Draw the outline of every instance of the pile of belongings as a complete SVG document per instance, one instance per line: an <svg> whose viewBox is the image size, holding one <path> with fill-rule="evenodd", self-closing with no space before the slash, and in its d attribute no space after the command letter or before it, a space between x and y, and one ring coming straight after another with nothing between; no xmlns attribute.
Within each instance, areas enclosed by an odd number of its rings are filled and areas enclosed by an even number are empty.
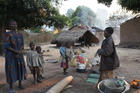
<svg viewBox="0 0 140 93"><path fill-rule="evenodd" d="M71 63L71 64L73 67L77 67L78 63L77 65L77 56L75 56L77 55L73 56ZM86 68L88 60L87 58L82 52L80 55L80 56L84 58L84 64Z"/></svg>

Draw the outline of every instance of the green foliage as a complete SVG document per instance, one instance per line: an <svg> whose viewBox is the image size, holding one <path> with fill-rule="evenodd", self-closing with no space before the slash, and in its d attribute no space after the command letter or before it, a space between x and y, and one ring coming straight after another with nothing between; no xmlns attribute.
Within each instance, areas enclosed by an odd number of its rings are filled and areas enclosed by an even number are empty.
<svg viewBox="0 0 140 93"><path fill-rule="evenodd" d="M52 17L59 16L57 15L62 16L58 13L60 12L54 7L53 6L53 2L56 5L60 4L58 3L64 0L0 0L0 31L0 51L1 49L0 55L4 54L3 53L2 49L3 51L2 45L4 32L6 28L7 26L8 28L8 24L11 19L16 20L18 24L19 29L24 28L30 27L29 28L33 27L40 26L47 23L49 25L53 25L55 23L55 24L59 23L59 25L61 24L57 21L53 21ZM63 25L64 26L66 20L59 20L62 24L61 29ZM52 23L54 23L53 24L49 24Z"/></svg>
<svg viewBox="0 0 140 93"><path fill-rule="evenodd" d="M128 10L133 10L135 12L139 12L140 10L140 0L120 0L119 2L122 7L127 9Z"/></svg>
<svg viewBox="0 0 140 93"><path fill-rule="evenodd" d="M7 25L10 19L13 19L17 21L18 25L20 28L25 27L34 27L39 26L43 24L46 24L46 22L49 22L54 20L49 20L53 17L58 15L62 16L59 13L59 12L56 8L52 6L52 2L57 3L55 4L60 4L57 2L63 1L61 0L1 0L0 3L0 17L1 23L0 21L0 26L5 25ZM53 24L48 24L51 25Z"/></svg>
<svg viewBox="0 0 140 93"><path fill-rule="evenodd" d="M61 29L65 26L70 26L71 25L71 21L70 18L69 18L64 15L56 15L58 16L53 16L49 19L52 20L50 24L52 24L57 28Z"/></svg>
<svg viewBox="0 0 140 93"><path fill-rule="evenodd" d="M77 8L72 14L70 17L72 21L73 26L74 25L78 25L80 24L84 25L93 26L94 24L94 20L96 16L94 12L89 8L85 6L81 6L77 7Z"/></svg>
<svg viewBox="0 0 140 93"><path fill-rule="evenodd" d="M24 27L29 26L29 27L33 26L37 24L39 25L42 24L43 21L42 16L40 13L39 9L42 8L42 5L39 4L39 2L37 2L34 0L13 0L15 1L11 0L4 0L0 2L0 20L2 21L0 25L4 25L8 23L10 19L14 19L18 22L19 26L20 27ZM44 0L40 0L42 1Z"/></svg>
<svg viewBox="0 0 140 93"><path fill-rule="evenodd" d="M119 0L119 3L122 7L128 9L126 10L131 10L135 12L139 12L140 10L140 0ZM103 3L108 6L111 4L112 0L98 0L99 3Z"/></svg>
<svg viewBox="0 0 140 93"><path fill-rule="evenodd" d="M103 3L108 6L110 6L112 1L113 0L98 0L99 3Z"/></svg>

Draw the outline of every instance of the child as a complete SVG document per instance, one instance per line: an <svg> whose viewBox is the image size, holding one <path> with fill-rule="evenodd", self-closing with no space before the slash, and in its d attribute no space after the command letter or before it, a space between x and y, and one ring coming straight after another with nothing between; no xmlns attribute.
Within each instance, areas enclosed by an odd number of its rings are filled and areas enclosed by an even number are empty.
<svg viewBox="0 0 140 93"><path fill-rule="evenodd" d="M43 75L44 71L44 66L43 68L44 60L43 55L41 51L41 47L39 45L38 47L37 45L36 50L39 55L40 60L41 58L41 64L39 68L40 74L40 79L44 79Z"/></svg>
<svg viewBox="0 0 140 93"><path fill-rule="evenodd" d="M40 73L39 68L41 65L41 61L38 54L35 50L35 45L32 41L30 44L30 49L31 49L27 54L27 59L26 57L27 63L27 65L31 71L31 72L33 75L34 80L34 84L36 84L36 82L40 82L39 83L41 82L39 78Z"/></svg>
<svg viewBox="0 0 140 93"><path fill-rule="evenodd" d="M64 75L68 74L67 73L68 65L68 56L66 55L67 47L66 49L65 44L63 44L60 48L60 53L62 57L61 64L62 69L63 67Z"/></svg>

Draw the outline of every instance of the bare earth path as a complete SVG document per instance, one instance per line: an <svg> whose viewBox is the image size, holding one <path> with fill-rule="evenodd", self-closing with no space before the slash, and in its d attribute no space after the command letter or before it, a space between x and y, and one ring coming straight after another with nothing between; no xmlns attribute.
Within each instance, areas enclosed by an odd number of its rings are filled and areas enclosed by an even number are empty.
<svg viewBox="0 0 140 93"><path fill-rule="evenodd" d="M52 86L59 81L65 77L62 72L62 70L60 67L60 62L56 63L46 63L45 66L45 72L44 74L45 78L43 82L36 85L34 85L32 84L33 80L29 70L28 71L29 74L27 80L24 81L23 85L25 89L23 90L19 90L16 83L15 86L14 86L17 92L18 93L44 93ZM140 50L136 49L118 48L117 49L120 60L120 64L121 64L120 68L115 71L117 76L121 76L125 77L125 81L126 80L129 82L134 79L140 79ZM98 93L96 88L94 84L91 84L86 82L88 75L91 72L89 71L85 72L87 73L81 74L75 72L75 68L70 67L69 71L68 69L69 75L71 75L75 78L74 79L71 84L72 86L72 88L65 89L62 93ZM8 93L8 86L5 81L5 73L4 58L2 57L0 57L0 93ZM47 58L48 59L56 59L58 60L60 55L59 52L59 50L52 45L42 45L42 47L44 50L48 50L49 48L49 52L45 53L49 55ZM96 51L99 47L95 46L97 47L84 48L86 49L87 58L88 57L90 61L93 57ZM131 90L126 93L133 93L134 89L131 89Z"/></svg>

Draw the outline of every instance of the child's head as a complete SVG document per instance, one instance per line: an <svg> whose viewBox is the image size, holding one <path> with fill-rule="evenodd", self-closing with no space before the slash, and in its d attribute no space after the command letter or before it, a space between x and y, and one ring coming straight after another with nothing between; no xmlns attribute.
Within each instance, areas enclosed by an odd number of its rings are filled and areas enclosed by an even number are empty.
<svg viewBox="0 0 140 93"><path fill-rule="evenodd" d="M30 42L30 44L29 45L31 50L35 50L35 46L34 42Z"/></svg>
<svg viewBox="0 0 140 93"><path fill-rule="evenodd" d="M36 51L39 53L41 53L41 47L40 46L36 46Z"/></svg>
<svg viewBox="0 0 140 93"><path fill-rule="evenodd" d="M65 43L61 43L60 45L61 47L65 47Z"/></svg>

